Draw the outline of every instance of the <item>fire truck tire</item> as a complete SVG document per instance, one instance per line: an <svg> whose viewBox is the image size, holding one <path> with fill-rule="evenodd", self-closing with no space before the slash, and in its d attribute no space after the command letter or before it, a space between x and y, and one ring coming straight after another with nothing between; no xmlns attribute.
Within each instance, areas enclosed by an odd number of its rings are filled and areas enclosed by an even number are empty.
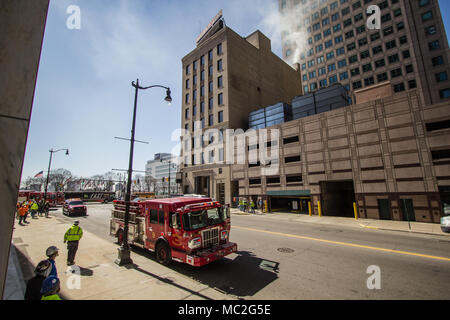
<svg viewBox="0 0 450 320"><path fill-rule="evenodd" d="M124 235L124 231L121 229L119 231L118 229L117 236L117 244L121 246L123 242Z"/></svg>
<svg viewBox="0 0 450 320"><path fill-rule="evenodd" d="M171 260L171 256L170 247L164 242L159 242L156 247L156 257L158 262L163 265L167 265L166 266L170 264L172 259Z"/></svg>

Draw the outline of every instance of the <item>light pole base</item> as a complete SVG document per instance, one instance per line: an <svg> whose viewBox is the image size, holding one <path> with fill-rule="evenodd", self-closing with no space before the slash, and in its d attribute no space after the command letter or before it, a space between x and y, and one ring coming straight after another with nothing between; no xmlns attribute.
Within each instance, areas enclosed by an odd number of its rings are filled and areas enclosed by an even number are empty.
<svg viewBox="0 0 450 320"><path fill-rule="evenodd" d="M128 247L122 247L118 248L118 257L115 261L116 264L120 266L128 265L129 264L133 264L133 262L131 258L130 257L130 248Z"/></svg>

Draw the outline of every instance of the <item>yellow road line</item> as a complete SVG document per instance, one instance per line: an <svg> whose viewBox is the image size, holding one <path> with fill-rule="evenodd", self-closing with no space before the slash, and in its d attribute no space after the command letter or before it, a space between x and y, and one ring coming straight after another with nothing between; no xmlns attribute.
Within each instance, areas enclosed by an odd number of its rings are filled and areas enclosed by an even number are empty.
<svg viewBox="0 0 450 320"><path fill-rule="evenodd" d="M350 243L329 240L309 237L296 235L277 232L270 231L238 226L234 226L231 228L258 232L265 233L273 235L308 240L315 241L333 244L366 249L385 252L400 254L419 257L438 260L450 262L450 258L429 255L411 252L389 249L369 246Z"/></svg>
<svg viewBox="0 0 450 320"><path fill-rule="evenodd" d="M367 226L363 224L359 224L361 227L371 229L378 230L378 228L377 227Z"/></svg>

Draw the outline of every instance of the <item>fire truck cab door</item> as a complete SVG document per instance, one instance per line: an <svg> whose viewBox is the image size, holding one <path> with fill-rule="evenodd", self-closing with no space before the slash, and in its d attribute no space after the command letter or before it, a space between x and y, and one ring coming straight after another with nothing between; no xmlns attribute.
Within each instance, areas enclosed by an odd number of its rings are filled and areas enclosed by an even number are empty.
<svg viewBox="0 0 450 320"><path fill-rule="evenodd" d="M161 235L161 233L164 233L164 209L159 209L153 208L149 210L149 214L147 216L147 226L146 231L147 235L147 239L150 243L150 245L154 250L156 241Z"/></svg>

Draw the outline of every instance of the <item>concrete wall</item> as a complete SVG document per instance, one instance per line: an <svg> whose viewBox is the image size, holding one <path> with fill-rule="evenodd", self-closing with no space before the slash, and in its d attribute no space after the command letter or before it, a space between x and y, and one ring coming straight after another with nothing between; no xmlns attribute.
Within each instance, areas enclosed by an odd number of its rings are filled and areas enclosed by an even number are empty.
<svg viewBox="0 0 450 320"><path fill-rule="evenodd" d="M25 150L40 56L48 8L49 0L1 0L0 5L0 110L0 161L0 210L0 291L3 297L4 288L14 220L14 215Z"/></svg>
<svg viewBox="0 0 450 320"><path fill-rule="evenodd" d="M438 186L450 186L450 158L433 159L431 151L450 150L450 128L428 131L426 125L450 119L450 102L426 106L421 103L418 89L395 94L391 97L354 105L291 121L271 128L280 130L279 153L279 173L280 183L276 186L266 184L266 177L262 176L260 185L250 185L249 180L261 174L263 166L250 168L246 165L232 165L232 179L239 182L239 196L259 195L266 196L268 191L310 190L315 213L317 213L317 203L322 192L320 185L320 181L353 180L360 218L379 218L378 199L389 199L392 219L402 221L401 206L401 199L412 199L416 221L438 223L442 212L440 207ZM287 183L286 176L302 175L302 182ZM284 163L284 158L297 155L302 157L300 161L292 163ZM294 136L300 137L298 142L284 144L282 139Z"/></svg>

